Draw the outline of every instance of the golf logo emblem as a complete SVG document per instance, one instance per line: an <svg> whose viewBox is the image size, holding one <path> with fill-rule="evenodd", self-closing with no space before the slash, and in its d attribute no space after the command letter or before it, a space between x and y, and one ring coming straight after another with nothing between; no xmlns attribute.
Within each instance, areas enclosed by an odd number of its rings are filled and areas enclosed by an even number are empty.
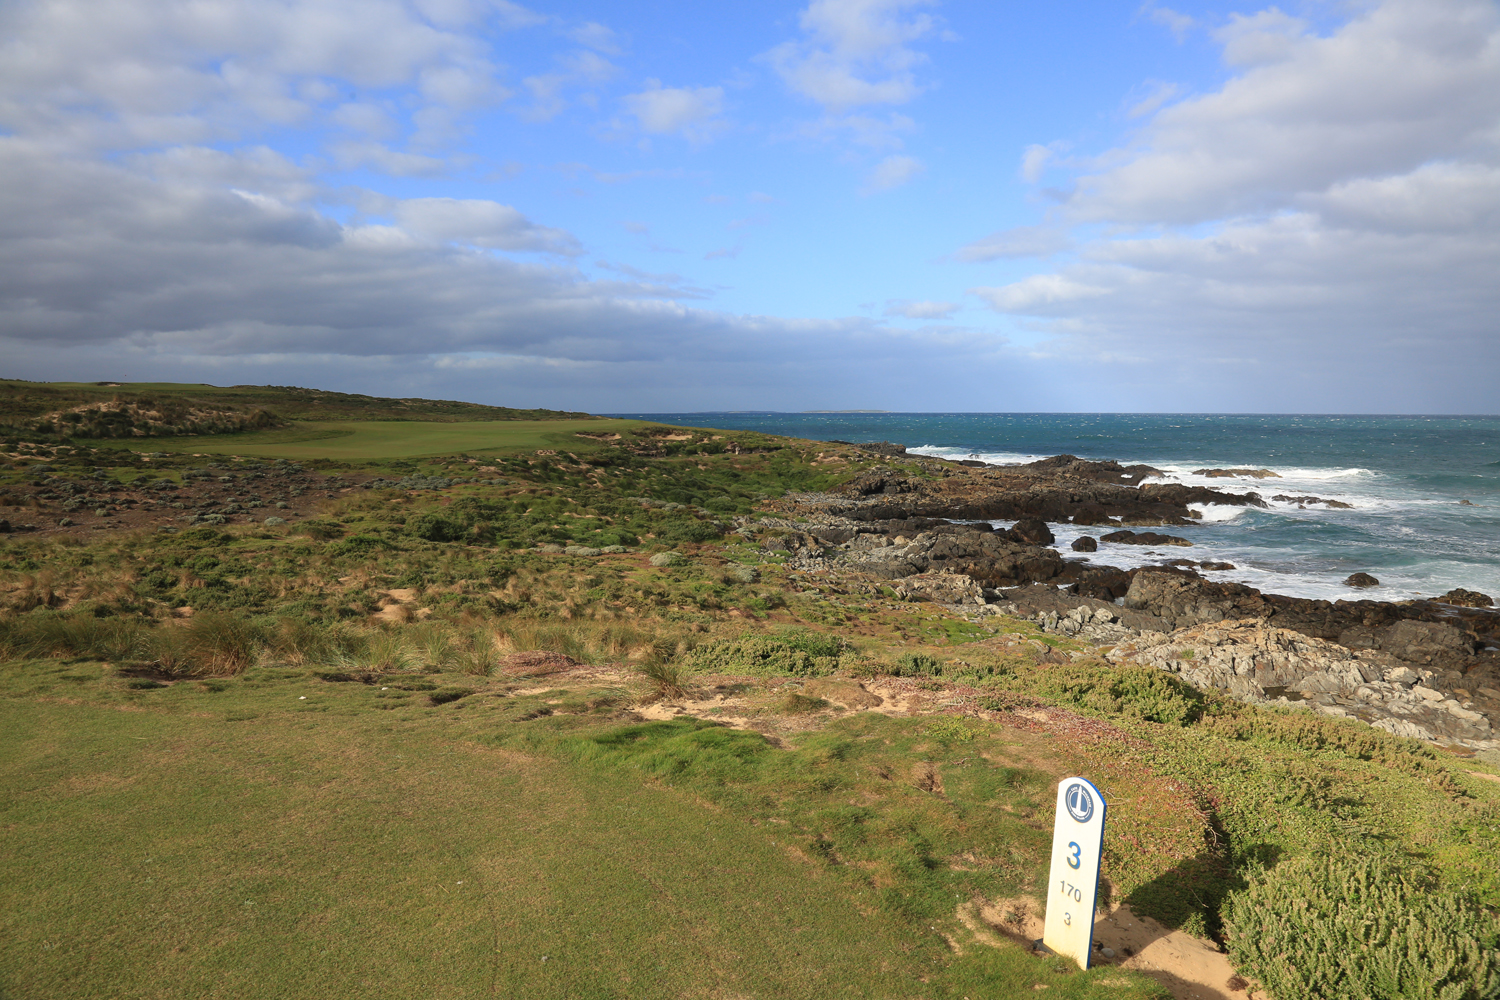
<svg viewBox="0 0 1500 1000"><path fill-rule="evenodd" d="M1094 811L1093 799L1088 788L1081 783L1074 782L1067 790L1065 796L1065 804L1068 812L1078 823L1086 823L1092 818Z"/></svg>

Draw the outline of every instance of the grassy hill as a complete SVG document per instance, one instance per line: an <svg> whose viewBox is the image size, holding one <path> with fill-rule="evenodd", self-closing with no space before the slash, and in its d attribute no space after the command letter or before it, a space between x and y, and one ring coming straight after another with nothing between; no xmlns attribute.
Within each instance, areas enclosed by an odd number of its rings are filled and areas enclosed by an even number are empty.
<svg viewBox="0 0 1500 1000"><path fill-rule="evenodd" d="M43 433L55 438L121 438L236 433L286 426L289 422L368 421L460 422L571 419L593 419L587 413L500 407L454 401L419 399L392 399L295 387L261 386L219 386L171 383L41 383L0 379L0 432L21 435Z"/></svg>

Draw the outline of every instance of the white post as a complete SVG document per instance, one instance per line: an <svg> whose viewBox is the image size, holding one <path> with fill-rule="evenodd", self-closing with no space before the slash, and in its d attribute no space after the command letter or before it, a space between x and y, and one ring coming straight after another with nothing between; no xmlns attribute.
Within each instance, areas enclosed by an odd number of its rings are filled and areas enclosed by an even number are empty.
<svg viewBox="0 0 1500 1000"><path fill-rule="evenodd" d="M1103 795L1088 781L1080 776L1062 779L1058 791L1044 930L1042 944L1055 953L1075 959L1083 969L1089 968L1106 806Z"/></svg>

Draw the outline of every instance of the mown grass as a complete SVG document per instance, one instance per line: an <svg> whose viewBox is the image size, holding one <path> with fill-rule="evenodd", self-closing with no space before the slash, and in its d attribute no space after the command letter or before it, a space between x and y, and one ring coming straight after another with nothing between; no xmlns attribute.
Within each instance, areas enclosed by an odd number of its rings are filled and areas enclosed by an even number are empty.
<svg viewBox="0 0 1500 1000"><path fill-rule="evenodd" d="M763 756L764 772L749 782L763 794L769 782L817 786L824 823L862 824L824 772L858 774L869 763L837 748L852 741L890 761L904 755L856 732L834 735L789 752L724 729L622 727L586 715L513 721L515 699L475 696L438 707L411 697L395 712L374 710L384 693L373 686L321 683L300 671L256 669L226 684L125 689L92 664L32 663L7 666L0 710L0 821L8 848L0 857L0 989L15 997L447 996L568 997L697 996L816 997L1016 995L1041 982L1061 997L1153 997L1155 986L1112 969L1068 975L1015 949L976 948L956 957L926 913L953 925L946 881L915 901L892 906L879 889L842 876L830 857L807 858L802 833L759 813L755 797L704 808L699 789L735 787L737 761ZM896 808L871 855L895 871L936 832L916 811ZM1026 769L998 771L973 798L1038 795L1046 776ZM899 742L921 743L920 729L897 730ZM550 744L554 753L518 752L525 743ZM975 819L948 822L950 839ZM1036 830L1017 827L1028 842L1046 839Z"/></svg>
<svg viewBox="0 0 1500 1000"><path fill-rule="evenodd" d="M283 458L295 460L323 459L342 461L367 461L449 455L460 452L486 454L501 450L553 447L579 447L578 433L617 433L645 426L637 421L597 419L581 420L555 420L389 421L383 420L339 421L300 421L288 429L240 434L169 438L128 441L128 446L137 450ZM107 447L115 442L100 442Z"/></svg>

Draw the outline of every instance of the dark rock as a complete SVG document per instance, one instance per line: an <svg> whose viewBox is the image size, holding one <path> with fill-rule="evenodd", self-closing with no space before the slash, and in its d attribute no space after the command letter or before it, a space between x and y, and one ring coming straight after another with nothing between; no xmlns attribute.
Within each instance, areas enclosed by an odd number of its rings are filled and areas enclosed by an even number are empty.
<svg viewBox="0 0 1500 1000"><path fill-rule="evenodd" d="M1353 509L1353 505L1339 501L1320 498L1313 496L1274 495L1271 499L1279 502L1296 503L1300 505L1315 504L1320 504L1332 509Z"/></svg>
<svg viewBox="0 0 1500 1000"><path fill-rule="evenodd" d="M1184 538L1152 532L1143 532L1139 533L1128 530L1121 530L1099 536L1101 541L1137 545L1152 545L1193 546L1192 542Z"/></svg>
<svg viewBox="0 0 1500 1000"><path fill-rule="evenodd" d="M1140 487L1137 492L1143 500L1185 506L1192 504L1202 505L1209 504L1266 507L1266 503L1257 493L1231 494L1199 486L1191 486L1175 483L1147 484Z"/></svg>
<svg viewBox="0 0 1500 1000"><path fill-rule="evenodd" d="M1430 664L1442 667L1451 667L1455 661L1467 659L1473 652L1473 641L1460 630L1451 625L1441 623L1403 620L1386 629L1380 640L1381 649L1411 663Z"/></svg>
<svg viewBox="0 0 1500 1000"><path fill-rule="evenodd" d="M1127 595L1133 578L1130 573L1111 566L1088 566L1080 561L1068 563L1059 581L1067 583L1069 593L1111 602Z"/></svg>
<svg viewBox="0 0 1500 1000"><path fill-rule="evenodd" d="M1042 582L1057 578L1066 568L1061 556L1053 549L1015 543L999 533L969 532L923 532L907 544L852 550L842 557L848 567L884 579L897 579L922 573L943 572L966 574L987 587L1005 587L1027 582Z"/></svg>
<svg viewBox="0 0 1500 1000"><path fill-rule="evenodd" d="M1493 606L1492 598L1482 593L1456 588L1435 599L1439 602L1450 605L1469 608L1489 608Z"/></svg>
<svg viewBox="0 0 1500 1000"><path fill-rule="evenodd" d="M906 455L906 446L890 442L882 441L876 442L861 443L855 446L862 450L890 457L900 457Z"/></svg>
<svg viewBox="0 0 1500 1000"><path fill-rule="evenodd" d="M1083 526L1092 526L1107 525L1113 523L1104 508L1096 504L1084 504L1076 510L1072 517L1072 524Z"/></svg>
<svg viewBox="0 0 1500 1000"><path fill-rule="evenodd" d="M888 495L897 495L917 492L921 488L919 483L887 470L877 469L863 474L843 486L841 490L844 494L857 496ZM895 516L905 516L903 513Z"/></svg>
<svg viewBox="0 0 1500 1000"><path fill-rule="evenodd" d="M1237 567L1233 564L1225 562L1203 562L1199 564L1201 569L1212 571L1224 571L1233 570Z"/></svg>
<svg viewBox="0 0 1500 1000"><path fill-rule="evenodd" d="M1071 547L1073 551L1084 552L1095 552L1098 548L1097 540L1093 537L1089 536L1082 536L1074 540Z"/></svg>
<svg viewBox="0 0 1500 1000"><path fill-rule="evenodd" d="M1266 618L1272 612L1258 590L1235 583L1216 583L1165 568L1151 567L1137 571L1125 596L1125 607L1150 613L1170 622L1173 628L1244 618Z"/></svg>
<svg viewBox="0 0 1500 1000"><path fill-rule="evenodd" d="M1353 573L1343 581L1346 586L1357 588L1367 588L1379 585L1379 580L1371 575L1363 572Z"/></svg>
<svg viewBox="0 0 1500 1000"><path fill-rule="evenodd" d="M1063 592L1046 584L1032 584L1005 591L1001 596L1001 604L1014 604L1016 616L1033 617L1050 613L1056 616L1065 616L1076 607L1086 607L1095 612L1106 611L1125 627L1138 631L1163 632L1169 627L1159 619L1151 615L1115 606L1109 598ZM1008 614L1013 613L1007 608L1001 607Z"/></svg>
<svg viewBox="0 0 1500 1000"><path fill-rule="evenodd" d="M1059 455L1016 467L1029 473L1044 475L1064 475L1076 478L1119 484L1135 485L1145 478L1165 476L1161 471L1147 465L1122 466L1116 461L1094 461L1084 460L1072 455Z"/></svg>
<svg viewBox="0 0 1500 1000"><path fill-rule="evenodd" d="M1026 518L1018 521L1006 534L1012 541L1023 544L1036 545L1050 545L1055 542L1055 538L1045 522L1036 518Z"/></svg>

